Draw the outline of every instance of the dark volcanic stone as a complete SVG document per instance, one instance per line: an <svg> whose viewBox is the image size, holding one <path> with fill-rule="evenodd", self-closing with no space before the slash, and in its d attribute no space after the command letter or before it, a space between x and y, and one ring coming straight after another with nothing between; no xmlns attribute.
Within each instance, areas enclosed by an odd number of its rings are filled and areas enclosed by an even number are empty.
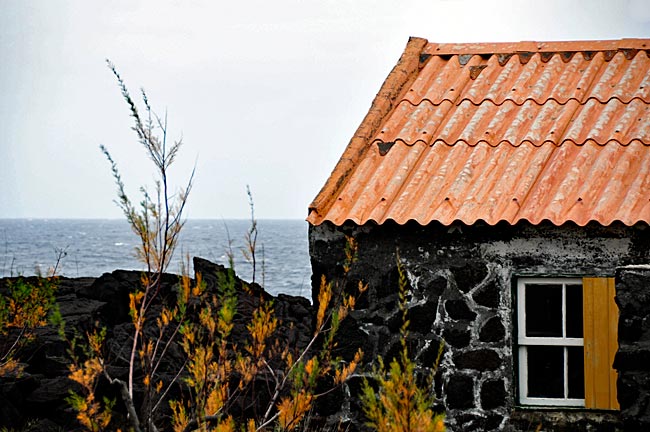
<svg viewBox="0 0 650 432"><path fill-rule="evenodd" d="M29 423L28 428L23 430L26 432L61 432L62 429L60 425L49 419L40 419Z"/></svg>
<svg viewBox="0 0 650 432"><path fill-rule="evenodd" d="M445 343L455 348L463 348L468 346L471 338L469 327L469 323L465 321L460 322L448 323L443 332L443 338L445 341Z"/></svg>
<svg viewBox="0 0 650 432"><path fill-rule="evenodd" d="M481 405L484 410L489 409L494 409L505 405L505 401L506 393L503 380L487 380L482 384L480 393L481 401Z"/></svg>
<svg viewBox="0 0 650 432"><path fill-rule="evenodd" d="M617 271L616 278L616 302L620 309L619 322L619 347L614 360L614 368L618 370L617 392L621 417L623 421L625 431L650 431L650 394L648 390L650 383L650 320L647 315L650 308L650 294L648 288L650 284L650 267L636 267L634 268L623 268Z"/></svg>
<svg viewBox="0 0 650 432"><path fill-rule="evenodd" d="M458 426L459 430L466 431L486 431L486 418L482 416L474 414L468 413L463 413L455 417L456 422Z"/></svg>
<svg viewBox="0 0 650 432"><path fill-rule="evenodd" d="M97 319L102 310L105 306L106 302L95 300L90 298L86 298L82 301L75 295L74 294L57 297L57 303L62 317L68 327L73 328L87 328L93 320ZM58 334L56 338L58 339Z"/></svg>
<svg viewBox="0 0 650 432"><path fill-rule="evenodd" d="M466 409L474 407L474 397L473 388L474 382L472 377L464 375L453 375L449 380L445 388L447 408L450 409Z"/></svg>
<svg viewBox="0 0 650 432"><path fill-rule="evenodd" d="M389 364L392 360L401 358L403 347L401 337L397 335L391 335L389 339L385 340L377 349L384 352L383 356L385 364ZM408 358L413 361L415 360L416 352L415 348L419 341L413 334L409 334L406 340L406 344L408 349Z"/></svg>
<svg viewBox="0 0 650 432"><path fill-rule="evenodd" d="M650 366L650 349L646 348L647 349L632 346L624 347L620 348L616 354L614 362L614 368L619 370L630 371L647 371Z"/></svg>
<svg viewBox="0 0 650 432"><path fill-rule="evenodd" d="M452 319L459 320L463 319L472 320L476 317L476 313L470 310L470 309L464 300L447 300L445 303L445 308L448 314Z"/></svg>
<svg viewBox="0 0 650 432"><path fill-rule="evenodd" d="M495 316L490 319L484 324L479 333L479 337L480 341L485 342L497 342L502 341L505 335L505 329L499 317Z"/></svg>
<svg viewBox="0 0 650 432"><path fill-rule="evenodd" d="M455 280L459 290L465 293L469 292L473 288L481 282L488 274L487 267L483 262L477 261L479 262L470 262L464 263L464 266L453 268L451 270L455 278Z"/></svg>
<svg viewBox="0 0 650 432"><path fill-rule="evenodd" d="M432 340L418 353L417 358L418 364L419 364L425 367L432 367L437 366L436 363L437 358L440 347L440 342Z"/></svg>
<svg viewBox="0 0 650 432"><path fill-rule="evenodd" d="M499 306L500 298L500 292L499 288L496 283L493 281L482 287L473 293L472 297L477 304L491 308L495 309Z"/></svg>
<svg viewBox="0 0 650 432"><path fill-rule="evenodd" d="M454 355L453 359L454 363L458 369L472 369L481 371L496 370L501 364L501 360L497 352L489 349L479 349Z"/></svg>
<svg viewBox="0 0 650 432"><path fill-rule="evenodd" d="M0 426L10 428L15 428L19 427L22 419L22 416L19 410L13 405L12 400L4 395L0 390Z"/></svg>
<svg viewBox="0 0 650 432"><path fill-rule="evenodd" d="M641 337L644 331L643 325L645 320L640 317L627 317L629 318L619 320L618 330L619 338L631 342L638 341Z"/></svg>
<svg viewBox="0 0 650 432"><path fill-rule="evenodd" d="M389 331L389 332L393 334L398 333L404 322L402 313L399 309L395 309L389 313L385 320L386 322L386 327Z"/></svg>
<svg viewBox="0 0 650 432"><path fill-rule="evenodd" d="M640 312L639 315L641 315L647 305L650 304L650 294L645 288L650 276L650 271L646 270L629 270L621 272L617 282L616 300L624 315L626 311ZM626 289L617 289L622 283Z"/></svg>
<svg viewBox="0 0 650 432"><path fill-rule="evenodd" d="M447 280L441 276L435 276L431 278L425 277L423 276L420 281L420 285L421 289L429 295L431 295L434 297L438 297L446 290L447 284Z"/></svg>
<svg viewBox="0 0 650 432"><path fill-rule="evenodd" d="M639 393L637 379L638 377L632 374L628 373L620 376L617 382L617 393L618 399L621 409L625 409L634 406L639 399Z"/></svg>
<svg viewBox="0 0 650 432"><path fill-rule="evenodd" d="M415 306L409 309L408 314L408 318L410 322L410 328L411 330L425 334L430 332L436 317L436 313L438 305L438 299L435 297L429 299L425 304Z"/></svg>
<svg viewBox="0 0 650 432"><path fill-rule="evenodd" d="M341 401L344 397L342 386L334 386L330 379L325 382L321 382L317 387L316 391L324 396L317 399L317 404L318 410L314 413L319 417L326 417L331 416L337 413L341 406Z"/></svg>
<svg viewBox="0 0 650 432"><path fill-rule="evenodd" d="M111 273L106 273L96 279L92 285L78 291L77 296L104 302L106 303L102 317L109 325L129 320L129 293L134 291L141 286L141 272L117 270Z"/></svg>
<svg viewBox="0 0 650 432"><path fill-rule="evenodd" d="M56 401L63 401L69 394L70 389L73 388L73 383L67 376L41 379L40 386L30 393L28 399L30 402L43 403L56 403Z"/></svg>
<svg viewBox="0 0 650 432"><path fill-rule="evenodd" d="M362 323L356 320L356 312L351 312L341 323L337 335L337 347L334 354L341 357L344 361L351 361L360 348L366 355L373 352L376 338L363 331L361 327Z"/></svg>
<svg viewBox="0 0 650 432"><path fill-rule="evenodd" d="M500 426L503 421L503 416L496 414L489 414L486 420L485 426L485 430L488 431L501 430Z"/></svg>

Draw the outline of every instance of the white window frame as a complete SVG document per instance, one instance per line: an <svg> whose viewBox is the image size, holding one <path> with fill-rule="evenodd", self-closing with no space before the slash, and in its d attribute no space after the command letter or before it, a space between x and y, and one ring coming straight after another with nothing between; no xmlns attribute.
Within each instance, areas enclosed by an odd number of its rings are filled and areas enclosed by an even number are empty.
<svg viewBox="0 0 650 432"><path fill-rule="evenodd" d="M585 399L568 398L568 359L567 346L584 346L584 338L570 338L565 336L565 326L563 326L563 337L527 337L524 330L526 321L525 304L525 286L529 284L544 285L562 285L562 320L566 323L566 285L583 285L582 278L518 278L517 283L518 356L519 376L519 400L522 405L581 407L585 407ZM528 373L527 346L564 346L564 398L550 398L528 397Z"/></svg>

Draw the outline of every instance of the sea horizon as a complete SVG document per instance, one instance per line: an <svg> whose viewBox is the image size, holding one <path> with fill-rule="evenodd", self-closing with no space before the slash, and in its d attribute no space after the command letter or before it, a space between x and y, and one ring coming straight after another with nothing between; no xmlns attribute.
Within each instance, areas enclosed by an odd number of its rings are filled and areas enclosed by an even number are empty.
<svg viewBox="0 0 650 432"><path fill-rule="evenodd" d="M40 273L44 274L61 259L58 275L69 277L95 277L117 270L144 270L144 265L135 258L135 248L138 244L138 238L131 230L127 220L118 218L0 218L0 277L21 275L28 276ZM256 279L266 290L275 295L281 293L306 296L311 295L311 268L308 251L308 223L300 219L256 219L258 229ZM229 265L229 253L233 255L235 269L239 277L247 281L252 281L252 266L246 259L242 251L246 248L245 236L251 225L251 219L216 219L188 218L180 236L177 249L168 271L179 274L181 270L181 259L186 255L203 258L218 264ZM190 263L190 274L194 273Z"/></svg>
<svg viewBox="0 0 650 432"><path fill-rule="evenodd" d="M0 221L7 220L69 220L73 221L82 220L93 220L120 221L128 222L122 217L46 217L0 217ZM218 221L222 220L229 221L246 221L250 222L252 218L193 218L189 217L184 219L187 221L191 220L196 221ZM307 218L260 218L256 217L255 221L303 221L307 224Z"/></svg>

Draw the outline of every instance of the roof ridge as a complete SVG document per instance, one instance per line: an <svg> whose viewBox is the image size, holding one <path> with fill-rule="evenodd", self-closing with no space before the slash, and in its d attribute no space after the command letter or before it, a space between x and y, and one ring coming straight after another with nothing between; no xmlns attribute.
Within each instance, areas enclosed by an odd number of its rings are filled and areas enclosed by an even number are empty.
<svg viewBox="0 0 650 432"><path fill-rule="evenodd" d="M597 53L603 53L607 62L620 53L630 62L643 51L650 59L650 48L617 48L613 49L591 49L571 51L553 50L555 51L533 51L507 50L502 52L489 50L485 52L431 53L425 54L434 57L443 57L449 60L456 57L461 67L466 66L470 59L476 56L487 57L497 56L501 67L510 62L516 55L522 64L528 63L533 56L538 55L542 63L547 63L552 60L554 56L558 55L563 63L569 63L576 54L580 53L585 61L591 61Z"/></svg>
<svg viewBox="0 0 650 432"><path fill-rule="evenodd" d="M627 39L597 40L563 41L533 41L476 43L472 42L466 43L442 43L428 42L424 49L425 53L433 55L487 54L527 52L537 53L542 52L577 52L625 50L630 49L646 50L650 49L650 39L634 38Z"/></svg>

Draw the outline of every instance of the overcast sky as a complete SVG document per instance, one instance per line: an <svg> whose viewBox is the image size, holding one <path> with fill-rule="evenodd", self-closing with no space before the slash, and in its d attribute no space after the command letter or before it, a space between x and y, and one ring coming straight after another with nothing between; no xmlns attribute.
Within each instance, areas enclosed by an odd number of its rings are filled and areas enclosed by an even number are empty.
<svg viewBox="0 0 650 432"><path fill-rule="evenodd" d="M650 37L650 0L577 1L569 0L471 1L467 0L387 1L380 0L146 1L114 1L0 0L0 218L114 218L122 216L114 203L115 188L109 167L98 146L106 145L122 171L123 179L136 202L138 186L152 182L152 168L130 128L129 111L104 60L108 58L116 65L134 96L144 87L156 112L168 112L170 137L183 138L184 146L171 174L177 187L185 181L196 162L195 184L186 213L191 218L248 218L246 184L251 186L258 218L302 218L370 106L372 99L403 50L409 36L419 36L437 42L604 39Z"/></svg>

